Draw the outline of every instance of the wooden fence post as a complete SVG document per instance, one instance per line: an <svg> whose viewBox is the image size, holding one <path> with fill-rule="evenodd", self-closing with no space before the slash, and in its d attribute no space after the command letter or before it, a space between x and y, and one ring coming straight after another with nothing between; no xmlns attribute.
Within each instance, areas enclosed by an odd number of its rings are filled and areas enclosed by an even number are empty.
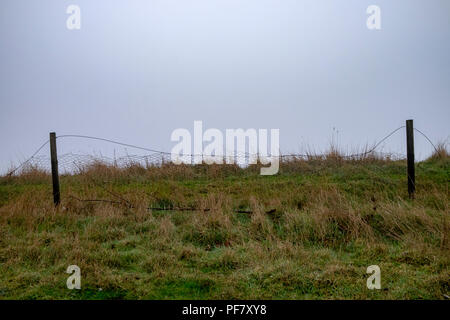
<svg viewBox="0 0 450 320"><path fill-rule="evenodd" d="M407 164L408 186L408 191L410 199L414 199L415 189L415 168L414 141L414 137L413 120L406 120L406 124L407 146Z"/></svg>
<svg viewBox="0 0 450 320"><path fill-rule="evenodd" d="M53 131L50 134L50 145L51 165L52 177L53 189L53 193L54 203L57 207L60 203L60 187L59 182L58 165L57 156L56 139L56 135Z"/></svg>

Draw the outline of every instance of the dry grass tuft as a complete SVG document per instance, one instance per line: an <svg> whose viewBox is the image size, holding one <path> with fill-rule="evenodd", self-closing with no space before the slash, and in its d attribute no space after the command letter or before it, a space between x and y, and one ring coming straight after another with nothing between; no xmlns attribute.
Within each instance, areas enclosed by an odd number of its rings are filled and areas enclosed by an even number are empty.
<svg viewBox="0 0 450 320"><path fill-rule="evenodd" d="M446 159L450 158L450 153L448 150L448 144L442 143L440 143L436 145L436 149L431 156L426 160L431 160L431 161L435 160L439 160Z"/></svg>

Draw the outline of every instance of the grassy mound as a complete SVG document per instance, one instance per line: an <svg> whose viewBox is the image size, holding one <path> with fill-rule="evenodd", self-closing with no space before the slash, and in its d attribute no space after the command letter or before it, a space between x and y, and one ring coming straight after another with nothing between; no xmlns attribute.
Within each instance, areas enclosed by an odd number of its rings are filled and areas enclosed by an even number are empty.
<svg viewBox="0 0 450 320"><path fill-rule="evenodd" d="M417 192L415 200L408 199L406 183L406 162L372 158L349 160L336 157L281 162L280 173L275 176L259 176L258 166L245 168L229 165L216 165L145 167L131 165L125 169L98 163L85 168L78 174L61 176L62 204L58 209L53 207L50 175L36 169L22 172L19 176L0 178L0 299L123 299L420 299L443 299L450 291L449 197L450 159L446 152L417 164L416 173ZM82 290L66 289L66 268L74 263L82 269ZM382 290L368 290L366 268L371 265L380 265Z"/></svg>

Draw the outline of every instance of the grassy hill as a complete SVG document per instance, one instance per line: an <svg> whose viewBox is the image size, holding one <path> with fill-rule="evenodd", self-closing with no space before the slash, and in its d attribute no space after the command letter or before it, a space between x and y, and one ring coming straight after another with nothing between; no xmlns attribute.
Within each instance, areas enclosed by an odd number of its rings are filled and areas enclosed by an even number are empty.
<svg viewBox="0 0 450 320"><path fill-rule="evenodd" d="M61 177L62 205L55 209L52 200L51 177L46 173L32 168L16 176L0 178L0 299L107 299L111 298L142 299L441 299L450 294L450 228L449 203L450 159L447 153L417 164L416 171L417 194L413 201L408 198L406 183L406 162L375 159L345 160L337 156L320 159L299 160L281 163L280 172L277 176L260 176L257 166L244 169L236 166L178 166L117 168L97 163L85 168L80 173ZM68 265L77 265L81 268L82 290L68 290L66 286ZM377 264L381 269L381 290L368 290L366 268Z"/></svg>

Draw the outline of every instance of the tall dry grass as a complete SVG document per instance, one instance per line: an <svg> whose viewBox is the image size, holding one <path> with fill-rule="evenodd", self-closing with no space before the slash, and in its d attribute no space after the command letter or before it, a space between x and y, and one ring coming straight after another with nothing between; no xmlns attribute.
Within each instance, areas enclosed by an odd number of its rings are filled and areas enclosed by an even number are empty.
<svg viewBox="0 0 450 320"><path fill-rule="evenodd" d="M155 297L155 292L187 292L180 282L199 284L203 297L222 298L322 297L333 298L370 298L363 282L367 265L379 263L393 283L381 298L418 297L440 298L449 289L449 199L448 186L444 181L449 159L446 152L438 167L434 165L435 157L418 167L417 194L414 202L408 198L403 178L406 168L404 162L380 158L375 155L352 160L338 155L281 161L280 175L272 177L260 177L258 165L242 168L238 166L176 165L166 164L160 167L131 164L126 167L110 166L99 162L82 168L77 174L61 176L62 204L56 209L52 202L50 175L35 168L19 175L0 179L0 189L8 196L0 204L0 262L4 271L0 277L2 285L10 297L64 297L65 269L69 264L78 264L86 275L85 286L127 295L132 298ZM150 210L149 207L172 208L173 210ZM103 199L115 202L85 201ZM188 291L192 295L178 297L191 297L198 292ZM176 208L196 209L183 211ZM47 296L43 293L57 291Z"/></svg>

